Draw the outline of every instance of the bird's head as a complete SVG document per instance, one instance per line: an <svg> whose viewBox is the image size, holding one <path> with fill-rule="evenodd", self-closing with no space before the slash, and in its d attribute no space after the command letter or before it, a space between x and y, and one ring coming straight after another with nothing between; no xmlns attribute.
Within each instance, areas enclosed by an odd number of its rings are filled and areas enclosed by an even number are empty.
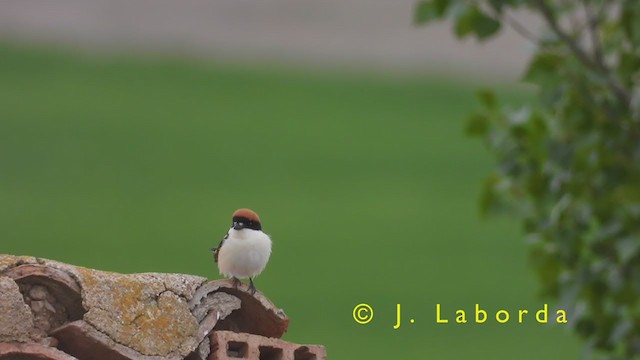
<svg viewBox="0 0 640 360"><path fill-rule="evenodd" d="M262 227L259 216L253 211L249 209L243 208L244 209L239 209L234 212L232 218L232 228L236 230L249 229L261 231Z"/></svg>

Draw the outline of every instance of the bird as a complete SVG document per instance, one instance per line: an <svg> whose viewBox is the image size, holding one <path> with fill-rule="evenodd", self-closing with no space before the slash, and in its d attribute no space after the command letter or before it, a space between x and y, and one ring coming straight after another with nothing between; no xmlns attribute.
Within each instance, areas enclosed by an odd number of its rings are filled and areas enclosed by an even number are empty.
<svg viewBox="0 0 640 360"><path fill-rule="evenodd" d="M232 216L232 226L217 247L210 249L213 253L214 260L218 265L220 274L233 280L233 284L236 290L241 283L241 278L248 278L250 282L249 291L253 295L255 295L256 289L253 279L265 269L271 254L272 246L271 237L262 231L262 224L258 215L252 209L242 208L235 211Z"/></svg>

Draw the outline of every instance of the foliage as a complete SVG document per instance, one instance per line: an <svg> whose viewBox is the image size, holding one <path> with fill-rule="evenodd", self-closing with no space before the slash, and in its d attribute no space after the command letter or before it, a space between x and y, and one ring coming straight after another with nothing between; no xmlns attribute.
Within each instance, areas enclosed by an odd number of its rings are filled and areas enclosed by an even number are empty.
<svg viewBox="0 0 640 360"><path fill-rule="evenodd" d="M537 46L523 78L526 82L537 85L537 103L515 108L501 107L491 91L483 91L478 94L484 108L470 117L467 129L470 134L481 137L497 160L495 171L487 178L481 204L486 212L517 210L528 240L532 261L540 277L544 293L557 299L560 307L570 310L570 322L575 331L587 340L586 356L599 355L606 359L640 357L640 1L634 0L487 0L475 1L453 0L423 0L416 6L415 21L422 25L438 19L451 19L456 36L461 38L473 36L482 41L496 35L502 26L510 26ZM515 10L526 10L540 16L547 28L539 38L535 36L512 16Z"/></svg>

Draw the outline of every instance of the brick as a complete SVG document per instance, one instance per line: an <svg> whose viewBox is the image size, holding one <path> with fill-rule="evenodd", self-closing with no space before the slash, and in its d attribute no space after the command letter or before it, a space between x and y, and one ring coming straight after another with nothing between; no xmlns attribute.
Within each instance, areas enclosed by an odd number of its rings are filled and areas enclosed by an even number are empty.
<svg viewBox="0 0 640 360"><path fill-rule="evenodd" d="M303 345L287 342L283 340L245 333L238 333L230 331L215 331L210 335L211 345L211 352L208 360L236 360L240 359L251 360L326 360L326 351L324 347L319 345Z"/></svg>
<svg viewBox="0 0 640 360"><path fill-rule="evenodd" d="M82 360L86 359L97 360L178 360L183 358L176 356L152 356L144 355L131 348L115 342L106 335L97 330L93 326L81 320L65 324L52 332L52 336L58 340L60 349Z"/></svg>
<svg viewBox="0 0 640 360"><path fill-rule="evenodd" d="M225 318L221 318L219 322L215 325L215 329L220 330L226 330L256 334L268 337L280 338L288 329L289 319L281 308L280 309L259 291L252 295L249 293L247 284L243 284L237 289L235 289L231 280L214 280L206 283L199 287L192 298L189 303L190 308L194 314L200 313L200 308L204 306L204 313L208 313L212 309L211 304L207 304L207 298L213 294L221 292L226 293L240 299L241 303L241 309L235 311L231 311Z"/></svg>

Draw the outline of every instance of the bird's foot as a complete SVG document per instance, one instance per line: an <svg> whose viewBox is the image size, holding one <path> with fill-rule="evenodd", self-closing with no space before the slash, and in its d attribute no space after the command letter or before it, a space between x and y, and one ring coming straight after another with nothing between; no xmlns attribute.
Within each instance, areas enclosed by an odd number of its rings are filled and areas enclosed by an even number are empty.
<svg viewBox="0 0 640 360"><path fill-rule="evenodd" d="M250 279L250 284L248 288L248 291L252 294L250 295L255 295L255 293L257 290L251 278Z"/></svg>
<svg viewBox="0 0 640 360"><path fill-rule="evenodd" d="M242 283L238 278L234 277L232 279L234 289L236 289L237 291L238 288Z"/></svg>
<svg viewBox="0 0 640 360"><path fill-rule="evenodd" d="M256 291L257 291L256 287L252 284L250 284L248 288L248 291L252 294L250 295L255 295Z"/></svg>

